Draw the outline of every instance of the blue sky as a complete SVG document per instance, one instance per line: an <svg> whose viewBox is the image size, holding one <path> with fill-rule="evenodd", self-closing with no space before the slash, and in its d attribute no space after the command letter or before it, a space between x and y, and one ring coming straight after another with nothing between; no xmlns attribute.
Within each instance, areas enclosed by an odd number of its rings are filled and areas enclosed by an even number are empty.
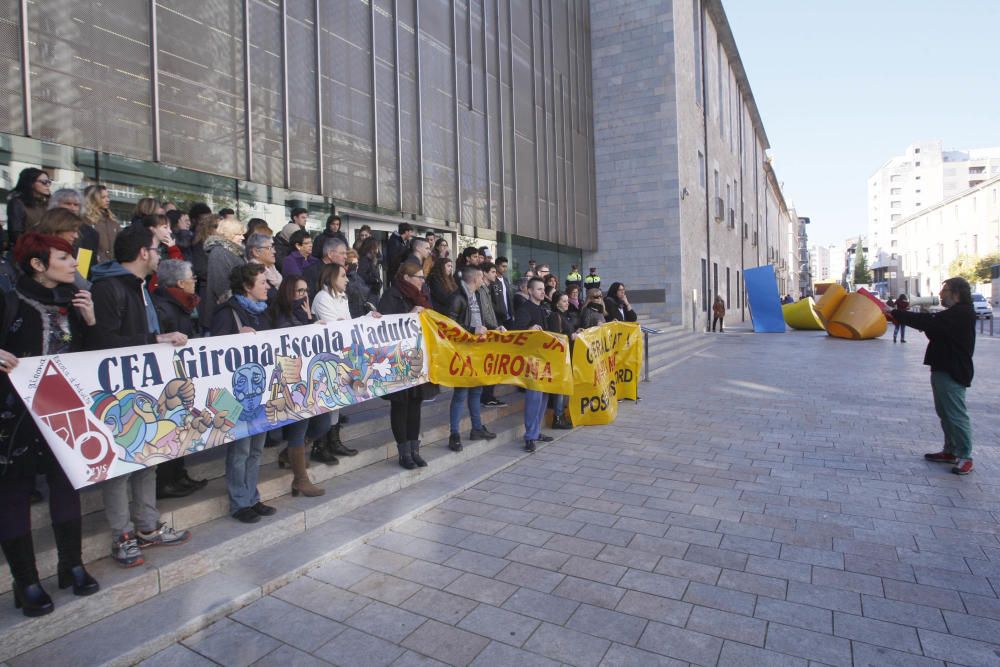
<svg viewBox="0 0 1000 667"><path fill-rule="evenodd" d="M890 156L902 154L908 144L921 139L942 139L945 149L1000 146L1000 0L722 0L769 138L776 172L799 215L811 217L810 242L835 243L866 231L866 181Z"/></svg>

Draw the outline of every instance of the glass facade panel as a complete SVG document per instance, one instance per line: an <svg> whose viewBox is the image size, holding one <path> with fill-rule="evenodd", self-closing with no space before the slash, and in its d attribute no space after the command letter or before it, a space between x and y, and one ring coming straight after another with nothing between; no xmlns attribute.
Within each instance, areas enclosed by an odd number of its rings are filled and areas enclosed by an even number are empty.
<svg viewBox="0 0 1000 667"><path fill-rule="evenodd" d="M23 131L23 116L22 71L20 59L20 33L19 2L15 0L1 0L0 5L0 131L18 133Z"/></svg>
<svg viewBox="0 0 1000 667"><path fill-rule="evenodd" d="M69 0L34 0L28 4L29 44L32 96L32 134L41 139L75 146L93 148L148 159L153 156L150 69L150 37L149 4L143 0L108 0L99 4ZM17 49L21 38L12 30L13 41L4 49Z"/></svg>
<svg viewBox="0 0 1000 667"><path fill-rule="evenodd" d="M450 1L446 0L420 0L421 73L420 78L422 100L423 180L425 199L425 215L441 220L456 220L458 196L455 172L457 159L454 135L456 127L453 93L452 40L451 28L452 22Z"/></svg>
<svg viewBox="0 0 1000 667"><path fill-rule="evenodd" d="M243 12L241 3L222 0L156 0L159 71L160 131L161 156L164 161L187 167L231 176L246 177L245 87L244 72Z"/></svg>
<svg viewBox="0 0 1000 667"><path fill-rule="evenodd" d="M395 55L395 20L392 0L376 0L375 5L376 75L376 100L378 139L378 166L377 183L380 207L396 210L400 209L398 176L397 115Z"/></svg>
<svg viewBox="0 0 1000 667"><path fill-rule="evenodd" d="M320 2L320 19L321 39L323 116L322 121L325 194L369 205L374 205L375 193L372 111L371 15L369 5L361 0L338 0L338 2Z"/></svg>
<svg viewBox="0 0 1000 667"><path fill-rule="evenodd" d="M249 36L250 90L253 163L253 172L250 176L253 180L267 184L284 185L284 133L284 81L282 55L282 8L277 0L249 0Z"/></svg>
<svg viewBox="0 0 1000 667"><path fill-rule="evenodd" d="M288 102L290 177L289 186L295 189L319 193L319 169L318 150L319 124L318 119L316 33L315 0L285 0L286 11Z"/></svg>
<svg viewBox="0 0 1000 667"><path fill-rule="evenodd" d="M421 200L421 169L419 151L420 115L418 105L417 74L417 40L414 28L415 22L415 4L418 0L397 0L396 6L399 13L397 27L399 51L399 101L400 143L398 152L401 163L402 180L400 184L401 210L408 213L422 213Z"/></svg>

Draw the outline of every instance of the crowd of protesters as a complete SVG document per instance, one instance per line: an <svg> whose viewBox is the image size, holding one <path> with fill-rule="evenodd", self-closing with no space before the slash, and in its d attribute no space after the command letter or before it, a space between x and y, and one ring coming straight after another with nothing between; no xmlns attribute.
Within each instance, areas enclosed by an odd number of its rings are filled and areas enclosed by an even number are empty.
<svg viewBox="0 0 1000 667"><path fill-rule="evenodd" d="M548 330L574 339L581 330L609 321L637 319L623 284L616 282L604 294L595 268L584 278L574 265L563 286L547 265L530 260L524 274L511 283L509 258L491 256L488 248L468 247L454 257L446 240L402 222L383 246L365 225L351 248L338 215L329 215L325 229L313 238L307 230L308 210L293 208L288 223L276 232L259 217L241 223L232 209L213 211L202 202L183 210L151 198L141 198L127 224L114 217L105 185L51 191L52 182L45 170L23 169L7 204L6 255L0 262L0 319L0 503L0 544L13 574L15 603L28 617L51 613L54 605L38 581L30 521L30 503L42 500L35 488L36 475L45 475L58 557L58 586L88 596L100 588L82 564L80 500L5 374L23 357L159 343L183 347L194 337L226 335L433 309L451 318L473 333L512 329ZM318 497L326 491L309 480L307 460L328 465L359 452L341 442L340 428L347 418L332 412L227 443L225 472L230 515L240 522L255 523L277 511L261 501L256 485L264 446L283 443L278 466L292 468L291 494ZM111 557L124 568L141 565L148 547L183 545L192 535L162 522L156 500L193 494L207 484L191 477L181 458L101 482L105 514L111 529ZM420 454L421 407L437 395L438 387L426 384L388 395L391 428L401 466L410 469L428 465ZM466 408L472 420L469 441L496 438L482 421L482 407L506 405L489 386L453 390L451 398L449 448L463 450L459 426ZM529 390L525 396L524 449L534 451L536 442L552 440L540 430L547 405L554 407L553 429L573 428L565 414L566 398ZM192 400L193 386L179 381L163 390L167 408ZM203 412L202 431L216 424ZM88 267L81 266L82 251L88 251Z"/></svg>

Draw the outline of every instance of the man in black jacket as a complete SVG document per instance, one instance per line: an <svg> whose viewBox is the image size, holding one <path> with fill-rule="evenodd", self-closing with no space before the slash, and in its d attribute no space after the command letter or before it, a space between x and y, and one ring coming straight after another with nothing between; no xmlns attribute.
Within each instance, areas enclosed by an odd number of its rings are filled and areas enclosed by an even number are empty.
<svg viewBox="0 0 1000 667"><path fill-rule="evenodd" d="M484 334L491 329L497 329L498 325L486 292L480 289L483 285L483 274L478 268L469 266L463 273L458 289L450 295L447 316L471 333ZM453 451L462 451L463 447L459 430L463 407L463 403L467 403L472 423L469 440L492 440L497 436L488 430L482 422L480 400L483 390L482 386L476 387L454 387L452 395L450 409L450 425L449 448Z"/></svg>
<svg viewBox="0 0 1000 667"><path fill-rule="evenodd" d="M516 309L514 326L514 330L544 330L547 317L541 303L545 296L545 289L544 282L539 278L530 278L527 285L527 299L520 302ZM534 452L536 447L536 441L547 442L554 440L551 436L542 434L540 430L547 403L547 394L539 391L527 389L525 393L524 415L525 433L524 437L525 443L524 449L529 452Z"/></svg>
<svg viewBox="0 0 1000 667"><path fill-rule="evenodd" d="M325 243L328 239L337 238L343 241L346 247L348 245L347 236L341 231L342 221L340 216L336 214L332 214L327 217L326 228L322 232L315 237L313 247L312 255L318 259L322 259L324 252Z"/></svg>
<svg viewBox="0 0 1000 667"><path fill-rule="evenodd" d="M414 235L414 227L408 223L404 222L398 224L398 232L391 234L386 244L386 251L385 256L388 273L387 277L390 284L393 282L396 273L401 263L407 256L409 252L411 239Z"/></svg>
<svg viewBox="0 0 1000 667"><path fill-rule="evenodd" d="M150 230L141 225L132 225L117 235L114 245L115 260L95 266L91 274L93 281L92 295L97 323L86 331L84 342L87 351L161 343L182 346L187 343L187 336L178 332L160 334L156 311L144 281L157 270L160 258L159 243ZM149 466L136 472L113 478L102 483L104 509L113 537L111 555L123 568L144 564L141 548L155 546L170 546L182 544L190 538L190 531L177 531L161 522L156 506L156 466ZM131 487L134 523L129 501L128 487Z"/></svg>
<svg viewBox="0 0 1000 667"><path fill-rule="evenodd" d="M956 277L944 281L939 295L945 310L938 313L927 314L895 309L891 315L897 322L923 331L929 340L923 363L931 367L931 383L935 409L940 419L944 436L944 446L942 451L924 455L929 461L953 464L952 473L966 475L973 471L971 426L965 403L966 388L971 385L974 370L972 358L975 344L975 312L972 304L971 287L964 278Z"/></svg>

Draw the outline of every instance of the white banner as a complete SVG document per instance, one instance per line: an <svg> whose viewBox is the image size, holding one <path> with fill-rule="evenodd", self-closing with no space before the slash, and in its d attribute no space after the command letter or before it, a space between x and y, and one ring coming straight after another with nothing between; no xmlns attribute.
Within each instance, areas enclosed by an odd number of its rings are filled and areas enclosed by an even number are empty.
<svg viewBox="0 0 1000 667"><path fill-rule="evenodd" d="M180 349L164 344L20 359L10 378L73 486L78 488L212 447L426 382L427 370L418 317L404 314L219 337L194 339Z"/></svg>

